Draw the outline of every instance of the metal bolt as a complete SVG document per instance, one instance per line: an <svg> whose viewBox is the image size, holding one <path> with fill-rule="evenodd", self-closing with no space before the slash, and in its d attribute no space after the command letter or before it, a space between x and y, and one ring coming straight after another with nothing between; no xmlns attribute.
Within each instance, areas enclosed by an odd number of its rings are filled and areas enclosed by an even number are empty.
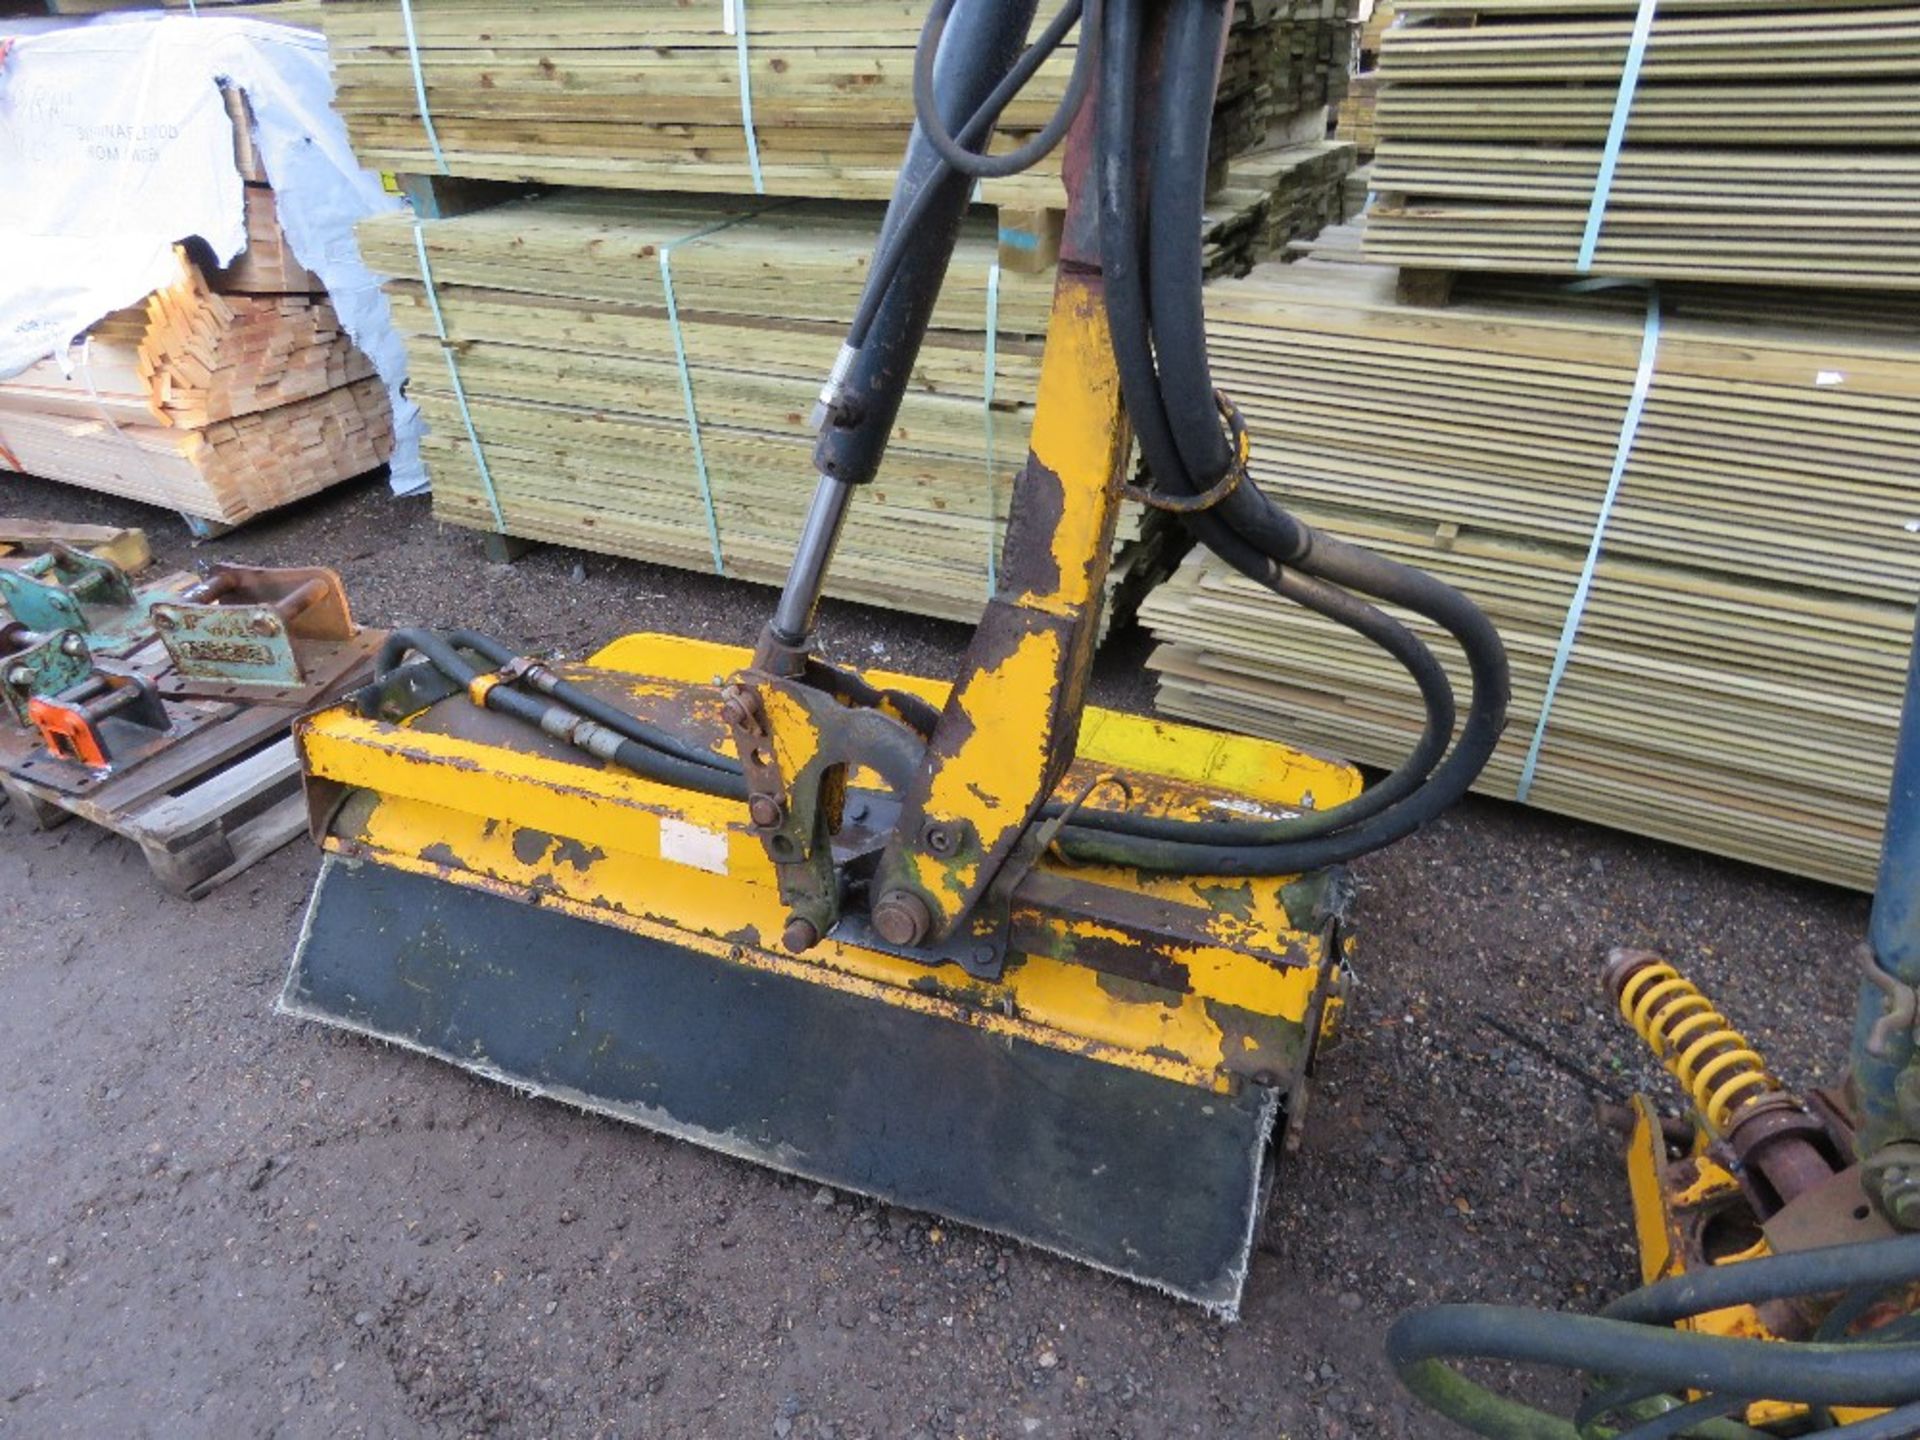
<svg viewBox="0 0 1920 1440"><path fill-rule="evenodd" d="M63 637L59 647L62 653L70 657L77 657L86 653L86 647L84 639L77 634L69 633Z"/></svg>
<svg viewBox="0 0 1920 1440"><path fill-rule="evenodd" d="M7 680L9 684L18 687L25 688L32 682L33 674L26 666L15 666L7 672Z"/></svg>
<svg viewBox="0 0 1920 1440"><path fill-rule="evenodd" d="M1902 1173L1900 1183L1896 1183L1893 1172L1889 1172L1882 1192L1886 1199L1888 1215L1894 1224L1902 1230L1920 1231L1920 1183L1914 1183L1914 1177Z"/></svg>
<svg viewBox="0 0 1920 1440"><path fill-rule="evenodd" d="M772 829L780 825L785 815L785 808L779 799L769 794L759 793L751 796L749 802L749 814L753 824L763 829Z"/></svg>
<svg viewBox="0 0 1920 1440"><path fill-rule="evenodd" d="M875 931L889 944L902 948L917 946L931 928L932 918L925 901L911 891L896 889L883 895L872 911L871 920Z"/></svg>
<svg viewBox="0 0 1920 1440"><path fill-rule="evenodd" d="M724 693L721 713L724 721L729 727L745 731L756 736L763 734L762 711L757 694L738 686L730 686Z"/></svg>
<svg viewBox="0 0 1920 1440"><path fill-rule="evenodd" d="M163 631L170 631L177 628L178 621L171 611L155 608L151 613L151 617L156 628Z"/></svg>
<svg viewBox="0 0 1920 1440"><path fill-rule="evenodd" d="M250 629L253 634L263 637L269 637L278 633L280 628L278 621L272 616L263 614L254 618L250 625Z"/></svg>
<svg viewBox="0 0 1920 1440"><path fill-rule="evenodd" d="M783 948L794 954L802 953L817 944L821 937L818 927L808 918L796 914L788 918L781 940Z"/></svg>
<svg viewBox="0 0 1920 1440"><path fill-rule="evenodd" d="M949 856L957 849L958 839L952 828L934 821L925 827L922 834L922 842L926 849L938 856Z"/></svg>

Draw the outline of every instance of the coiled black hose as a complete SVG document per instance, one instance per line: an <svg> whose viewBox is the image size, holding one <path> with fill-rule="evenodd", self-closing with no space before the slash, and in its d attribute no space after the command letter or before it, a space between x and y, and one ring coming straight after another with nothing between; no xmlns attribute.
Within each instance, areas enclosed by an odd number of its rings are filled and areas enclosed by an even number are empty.
<svg viewBox="0 0 1920 1440"><path fill-rule="evenodd" d="M936 0L930 8L916 48L912 89L920 130L950 169L977 179L1007 177L1030 168L1060 144L1081 106L1091 81L1101 0L1084 0L1086 25L1063 99L1038 134L1014 150L994 157L967 147L981 143L985 136L970 133L981 117L978 111L959 139L948 133L935 103L934 64L940 39L956 0ZM1072 26L1082 18L1083 0L1068 0L989 99L990 106L1005 88L1008 96L993 108L989 124L1038 69L1039 63L1056 50Z"/></svg>
<svg viewBox="0 0 1920 1440"><path fill-rule="evenodd" d="M1387 1358L1407 1388L1436 1411L1476 1434L1497 1440L1658 1440L1669 1435L1732 1440L1760 1434L1725 1416L1761 1399L1814 1407L1892 1407L1888 1414L1823 1431L1850 1440L1910 1440L1920 1433L1920 1346L1901 1328L1804 1343L1733 1339L1672 1329L1681 1319L1732 1306L1860 1291L1881 1292L1920 1281L1920 1236L1903 1236L1710 1267L1647 1287L1609 1305L1599 1316L1576 1316L1489 1305L1446 1305L1402 1316L1388 1331ZM1491 1392L1451 1367L1463 1359L1546 1365L1607 1377L1608 1389L1571 1421ZM1673 1400L1667 1414L1645 1414L1649 1398L1711 1392L1692 1403Z"/></svg>
<svg viewBox="0 0 1920 1440"><path fill-rule="evenodd" d="M1140 54L1147 14L1143 0L1106 0L1100 46L1097 185L1103 279L1116 363L1143 459L1156 484L1173 496L1203 495L1238 462L1221 428L1206 355L1199 224L1217 57L1227 21L1224 0L1190 0L1169 9L1156 97L1143 105ZM1453 733L1452 698L1425 671L1432 657L1403 645L1388 647L1419 683L1429 717L1421 742L1381 798L1380 787L1337 809L1288 821L1230 824L1082 815L1063 830L1059 846L1075 858L1200 874L1269 874L1316 868L1345 861L1408 835L1460 799L1485 766L1504 727L1510 685L1504 650L1490 622L1463 595L1423 573L1311 530L1272 502L1245 476L1212 509L1184 516L1196 537L1246 576L1293 598L1302 598L1297 575L1322 582L1319 598L1351 590L1399 605L1436 622L1460 644L1474 685L1467 720L1444 760L1433 754L1432 736ZM1141 223L1137 154L1144 134L1155 136L1147 226Z"/></svg>

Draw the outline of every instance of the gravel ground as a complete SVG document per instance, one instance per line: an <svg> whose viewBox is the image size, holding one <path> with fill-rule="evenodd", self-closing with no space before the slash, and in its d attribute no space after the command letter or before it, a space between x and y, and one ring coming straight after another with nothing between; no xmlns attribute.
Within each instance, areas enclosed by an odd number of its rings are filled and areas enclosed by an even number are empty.
<svg viewBox="0 0 1920 1440"><path fill-rule="evenodd" d="M1441 1432L1399 1393L1378 1354L1382 1331L1402 1308L1444 1299L1505 1299L1585 1309L1633 1283L1625 1182L1583 1085L1485 1023L1499 1018L1611 1084L1672 1095L1595 995L1598 960L1616 942L1661 947L1720 998L1792 1083L1831 1081L1843 1060L1865 898L1494 803L1472 802L1420 835L1358 865L1359 982L1342 1043L1324 1058L1303 1151L1285 1168L1241 1323L1227 1327L1125 1283L915 1214L869 1204L509 1092L416 1057L270 1014L316 857L296 843L199 905L160 897L130 846L80 825L32 834L0 806L0 1426L27 1435L954 1437L1427 1437ZM365 622L473 623L533 646L576 655L636 627L750 641L769 607L770 591L550 548L507 568L483 563L477 537L434 524L425 505L363 484L197 548L170 515L38 483L9 488L0 509L147 527L162 562L322 563L338 567ZM950 667L964 631L856 607L829 606L822 631L838 657L912 670ZM1116 635L1094 685L1100 704L1150 705L1145 636Z"/></svg>

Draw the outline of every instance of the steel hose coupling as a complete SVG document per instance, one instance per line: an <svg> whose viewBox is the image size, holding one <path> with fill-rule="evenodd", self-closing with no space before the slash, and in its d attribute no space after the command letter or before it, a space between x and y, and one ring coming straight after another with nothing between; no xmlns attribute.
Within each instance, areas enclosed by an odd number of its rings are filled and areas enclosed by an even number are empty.
<svg viewBox="0 0 1920 1440"><path fill-rule="evenodd" d="M626 737L611 728L577 714L560 705L549 705L543 709L539 722L541 730L605 761L617 761Z"/></svg>
<svg viewBox="0 0 1920 1440"><path fill-rule="evenodd" d="M843 342L827 377L821 388L809 417L809 427L816 434L823 430L831 417L842 406L846 378L860 353L858 348Z"/></svg>

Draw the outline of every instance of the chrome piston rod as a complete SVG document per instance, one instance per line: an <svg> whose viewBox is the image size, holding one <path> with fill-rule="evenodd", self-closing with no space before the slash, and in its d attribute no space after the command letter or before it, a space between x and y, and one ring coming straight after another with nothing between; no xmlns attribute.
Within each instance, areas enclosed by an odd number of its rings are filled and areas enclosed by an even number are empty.
<svg viewBox="0 0 1920 1440"><path fill-rule="evenodd" d="M824 582L847 517L855 486L824 474L820 476L772 622L773 631L784 644L802 646L811 633Z"/></svg>

